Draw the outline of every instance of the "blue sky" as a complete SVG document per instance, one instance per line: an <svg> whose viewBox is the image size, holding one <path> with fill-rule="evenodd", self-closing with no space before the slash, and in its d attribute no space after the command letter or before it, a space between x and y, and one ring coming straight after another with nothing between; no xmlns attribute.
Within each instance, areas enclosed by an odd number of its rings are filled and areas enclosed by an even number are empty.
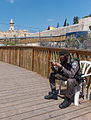
<svg viewBox="0 0 91 120"><path fill-rule="evenodd" d="M81 18L90 14L91 14L91 0L0 0L0 31L5 31L9 29L9 22L12 17L15 23L15 29L27 29L31 31L29 32L36 32L40 30L46 30L49 25L55 27L56 27L58 22L59 22L60 26L64 26L63 25L65 18L67 18L67 22L71 25L73 22L73 18L74 16L78 16L81 20Z"/></svg>

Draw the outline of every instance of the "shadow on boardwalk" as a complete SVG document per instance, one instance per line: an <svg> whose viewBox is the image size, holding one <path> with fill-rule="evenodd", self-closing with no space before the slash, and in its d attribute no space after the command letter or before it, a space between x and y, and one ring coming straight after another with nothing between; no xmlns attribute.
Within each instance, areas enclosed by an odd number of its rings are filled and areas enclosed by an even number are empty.
<svg viewBox="0 0 91 120"><path fill-rule="evenodd" d="M60 98L56 101L57 100L46 100L44 99L44 95L46 95L49 90L49 85L48 80L35 73L16 66L10 65L6 63L0 62L0 120L90 120L91 118L91 102L80 100L81 102L81 104L77 107L72 104L71 106L65 109L59 109L58 105L64 100Z"/></svg>

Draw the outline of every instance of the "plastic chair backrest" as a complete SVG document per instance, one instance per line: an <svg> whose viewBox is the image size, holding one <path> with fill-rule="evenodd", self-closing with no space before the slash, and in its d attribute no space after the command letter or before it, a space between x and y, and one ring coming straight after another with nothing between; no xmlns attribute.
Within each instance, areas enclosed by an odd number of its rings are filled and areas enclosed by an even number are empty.
<svg viewBox="0 0 91 120"><path fill-rule="evenodd" d="M87 61L80 61L80 66L82 70L82 77L86 77L91 75L91 62Z"/></svg>

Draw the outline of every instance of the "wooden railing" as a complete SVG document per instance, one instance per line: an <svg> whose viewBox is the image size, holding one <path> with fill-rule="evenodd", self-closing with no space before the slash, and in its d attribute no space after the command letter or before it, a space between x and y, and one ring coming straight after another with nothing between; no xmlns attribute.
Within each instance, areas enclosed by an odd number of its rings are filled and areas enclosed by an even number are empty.
<svg viewBox="0 0 91 120"><path fill-rule="evenodd" d="M49 60L53 60L53 59L57 61L59 61L59 52L63 49L61 48L54 48L38 47L30 47L24 46L26 47L14 46L3 46L5 47L0 47L0 61L6 62L7 63L16 65L20 67L27 68L25 69L31 70L40 74L43 76L47 77L48 78L50 70L50 64ZM81 50L67 49L70 53L72 57L76 57L80 59L81 60L86 60L91 61L91 50Z"/></svg>

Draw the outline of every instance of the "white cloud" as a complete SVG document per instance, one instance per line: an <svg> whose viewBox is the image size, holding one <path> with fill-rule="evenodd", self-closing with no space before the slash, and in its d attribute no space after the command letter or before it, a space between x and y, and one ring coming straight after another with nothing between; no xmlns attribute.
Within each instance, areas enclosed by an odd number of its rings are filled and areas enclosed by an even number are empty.
<svg viewBox="0 0 91 120"><path fill-rule="evenodd" d="M14 0L6 0L12 4L14 3Z"/></svg>
<svg viewBox="0 0 91 120"><path fill-rule="evenodd" d="M54 19L48 19L48 22L54 21Z"/></svg>
<svg viewBox="0 0 91 120"><path fill-rule="evenodd" d="M14 3L14 0L10 0L10 3Z"/></svg>

